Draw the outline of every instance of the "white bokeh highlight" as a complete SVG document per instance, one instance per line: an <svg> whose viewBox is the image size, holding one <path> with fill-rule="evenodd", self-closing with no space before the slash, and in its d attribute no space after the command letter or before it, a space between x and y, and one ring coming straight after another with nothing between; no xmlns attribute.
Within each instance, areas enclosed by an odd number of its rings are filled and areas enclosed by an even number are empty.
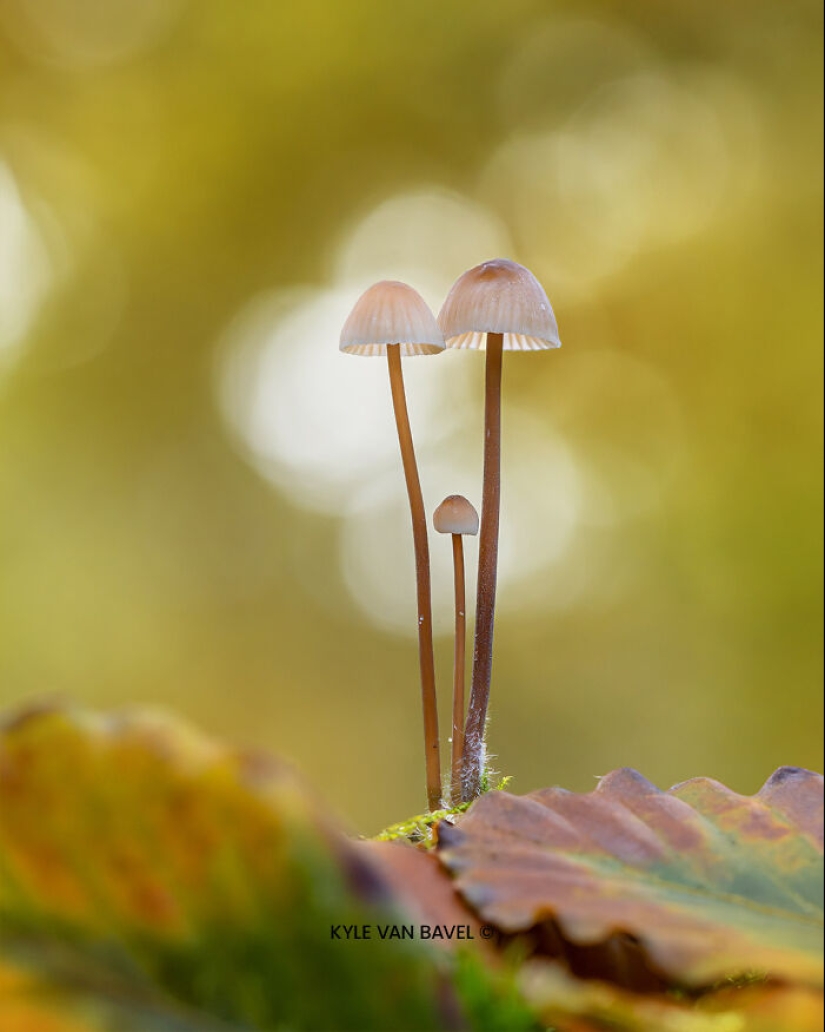
<svg viewBox="0 0 825 1032"><path fill-rule="evenodd" d="M222 410L251 464L301 506L335 515L344 514L361 486L399 463L399 448L392 408L386 359L345 355L337 350L339 332L354 300L352 291L331 289L287 292L260 299L230 328L220 352L218 387ZM466 382L452 356L445 353L404 359L403 368L413 432L418 449L437 444L450 435L460 417Z"/></svg>
<svg viewBox="0 0 825 1032"><path fill-rule="evenodd" d="M380 203L353 226L341 242L334 264L334 281L344 286L360 285L362 289L374 282L386 279L406 281L416 288L436 314L457 275L483 260L509 254L512 246L504 225L489 209L467 198L439 188L426 188L398 195Z"/></svg>
<svg viewBox="0 0 825 1032"><path fill-rule="evenodd" d="M0 159L0 370L10 367L12 359L18 354L24 338L52 284L53 268L48 249L39 229L23 202L16 182L9 168Z"/></svg>
<svg viewBox="0 0 825 1032"><path fill-rule="evenodd" d="M735 210L747 181L759 165L759 129L752 102L732 78L723 82L696 72L678 78L650 69L601 85L563 123L547 131L520 131L507 138L489 160L480 177L479 192L482 199L505 215L525 260L540 280L558 286L569 300L591 298L605 280L621 272L635 256L680 243L703 232L729 204ZM751 154L750 167L745 174L740 166L742 152Z"/></svg>

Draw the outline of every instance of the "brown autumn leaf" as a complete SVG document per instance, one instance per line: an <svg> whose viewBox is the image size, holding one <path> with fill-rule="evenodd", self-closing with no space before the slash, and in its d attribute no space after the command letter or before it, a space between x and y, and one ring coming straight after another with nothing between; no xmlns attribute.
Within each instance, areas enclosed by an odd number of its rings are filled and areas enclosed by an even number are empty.
<svg viewBox="0 0 825 1032"><path fill-rule="evenodd" d="M710 779L694 779L663 792L632 770L618 770L601 779L595 791L583 795L552 787L520 797L497 791L480 798L456 827L439 825L438 857L455 876L457 889L482 917L506 933L529 933L536 949L565 954L579 974L592 974L609 962L615 981L636 987L646 971L663 982L702 988L727 977L757 972L800 984L822 986L823 899L822 776L788 766L777 771L754 797L741 796Z"/></svg>
<svg viewBox="0 0 825 1032"><path fill-rule="evenodd" d="M450 949L459 948L471 939L484 953L491 944L481 933L481 922L457 892L453 881L431 851L419 849L406 843L371 840L358 843L359 847L376 868L393 891L396 901L408 918L420 925L445 928L445 937L432 940L435 944ZM446 937L448 929L460 930L461 939L454 935Z"/></svg>
<svg viewBox="0 0 825 1032"><path fill-rule="evenodd" d="M0 1029L15 1032L98 1032L199 1032L256 1027L386 1029L403 1013L407 1026L423 1029L464 1026L444 959L423 942L341 944L330 928L396 922L400 912L378 869L334 825L288 766L264 756L228 749L167 714L136 710L106 716L70 706L32 708L0 721Z"/></svg>

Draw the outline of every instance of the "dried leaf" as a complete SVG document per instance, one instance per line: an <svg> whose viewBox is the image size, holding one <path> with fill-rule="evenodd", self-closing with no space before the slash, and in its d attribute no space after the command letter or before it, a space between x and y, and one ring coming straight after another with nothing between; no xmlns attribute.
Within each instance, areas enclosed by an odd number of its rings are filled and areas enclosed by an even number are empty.
<svg viewBox="0 0 825 1032"><path fill-rule="evenodd" d="M392 888L397 902L417 925L440 926L456 929L464 929L481 951L492 945L481 933L481 922L456 891L454 883L432 852L400 842L374 841L362 841L359 845ZM468 938L435 939L439 946L452 950L467 944Z"/></svg>
<svg viewBox="0 0 825 1032"><path fill-rule="evenodd" d="M795 768L781 768L754 797L739 796L713 780L696 779L662 792L634 771L622 769L604 777L592 793L578 794L551 787L520 798L499 791L480 798L456 827L439 826L438 857L456 877L457 888L482 917L509 934L533 931L536 941L562 938L562 947L575 953L594 949L619 956L619 969L635 963L634 951L664 979L697 987L753 971L812 985L822 985L823 900L822 776Z"/></svg>
<svg viewBox="0 0 825 1032"><path fill-rule="evenodd" d="M400 1013L407 1028L437 1029L462 1025L459 1007L439 955L421 942L339 942L331 939L331 925L359 925L398 920L391 893L374 864L331 826L288 768L258 756L229 752L167 716L138 713L103 718L80 710L58 708L27 712L0 727L0 963L16 985L3 993L1 1027L28 1029L48 1028L49 999L58 999L54 1031L131 1027L106 1016L120 1001L132 999L135 1013L151 1014L139 1029L212 1029L223 1022L244 1027L382 1029L396 1025Z"/></svg>

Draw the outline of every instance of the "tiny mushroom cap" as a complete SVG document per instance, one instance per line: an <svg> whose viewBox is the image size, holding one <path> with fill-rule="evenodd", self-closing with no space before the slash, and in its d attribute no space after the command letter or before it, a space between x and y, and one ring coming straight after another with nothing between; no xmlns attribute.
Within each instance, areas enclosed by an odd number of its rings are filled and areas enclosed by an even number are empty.
<svg viewBox="0 0 825 1032"><path fill-rule="evenodd" d="M439 353L445 349L444 337L431 310L418 292L406 284L398 281L381 281L368 288L357 301L342 329L339 350L351 354L370 356L387 355L387 345L400 345L400 353L404 356L425 355Z"/></svg>
<svg viewBox="0 0 825 1032"><path fill-rule="evenodd" d="M479 527L479 517L475 507L462 495L450 495L443 500L433 514L433 523L437 532L445 534L477 535Z"/></svg>
<svg viewBox="0 0 825 1032"><path fill-rule="evenodd" d="M503 350L526 351L561 347L556 319L546 293L532 273L520 264L507 259L495 259L483 263L464 273L453 285L442 307L438 320L449 348L485 349L487 332L503 334Z"/></svg>

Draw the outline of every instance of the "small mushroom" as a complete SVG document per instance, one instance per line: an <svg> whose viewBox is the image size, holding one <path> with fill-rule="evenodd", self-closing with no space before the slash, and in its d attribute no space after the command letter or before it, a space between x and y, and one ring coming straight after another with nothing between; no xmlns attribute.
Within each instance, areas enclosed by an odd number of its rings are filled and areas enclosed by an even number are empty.
<svg viewBox="0 0 825 1032"><path fill-rule="evenodd" d="M528 351L560 347L557 323L546 293L530 271L511 260L495 258L464 273L452 287L439 315L439 323L449 348L486 349L485 418L483 481L474 653L471 690L466 729L463 802L479 793L483 761L483 743L491 680L500 501L500 403L503 350Z"/></svg>
<svg viewBox="0 0 825 1032"><path fill-rule="evenodd" d="M451 780L451 803L456 806L461 800L462 769L464 752L465 640L465 578L463 540L462 535L477 535L479 526L478 513L469 501L461 495L449 495L436 509L433 516L434 527L439 533L452 535L455 601L455 631L453 685Z"/></svg>
<svg viewBox="0 0 825 1032"><path fill-rule="evenodd" d="M428 804L432 811L440 807L441 783L432 622L430 569L426 517L410 427L403 382L401 356L439 354L446 346L433 314L421 296L411 286L395 281L382 281L373 285L359 298L343 327L340 340L340 350L349 354L387 357L392 400L411 512L416 569L419 650L425 746L425 762Z"/></svg>

